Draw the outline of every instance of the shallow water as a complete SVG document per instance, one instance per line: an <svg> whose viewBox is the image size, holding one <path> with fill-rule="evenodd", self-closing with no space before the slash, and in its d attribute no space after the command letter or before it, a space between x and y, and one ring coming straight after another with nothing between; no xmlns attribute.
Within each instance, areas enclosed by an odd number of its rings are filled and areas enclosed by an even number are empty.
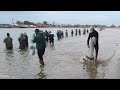
<svg viewBox="0 0 120 90"><path fill-rule="evenodd" d="M55 45L56 46L52 47L48 44L46 48L46 51L44 57L45 65L44 69L41 68L38 60L37 53L33 56L29 55L29 49L27 50L21 51L18 49L19 45L18 38L20 34L26 32L30 40L35 29L31 28L8 28L4 29L0 28L0 59L0 78L11 79L107 79L120 79L120 70L119 72L120 66L120 29L114 29L106 28L105 30L101 31L97 29L99 33L99 46L100 50L99 51L98 62L96 63L92 61L80 62L82 61L82 57L84 57L89 54L89 50L86 45L88 34L84 35L83 34L79 36L80 35L75 36L75 34L72 38L71 33L70 33L72 29L75 31L76 28L46 28L40 29L44 31L46 30L51 31L55 34ZM5 50L5 46L3 42L3 40L6 36L7 31L8 32L10 33L12 38L13 38L13 43L14 47L13 51L7 51ZM65 37L58 41L57 39L56 32L58 30L64 30L62 31L68 30L68 37Z"/></svg>

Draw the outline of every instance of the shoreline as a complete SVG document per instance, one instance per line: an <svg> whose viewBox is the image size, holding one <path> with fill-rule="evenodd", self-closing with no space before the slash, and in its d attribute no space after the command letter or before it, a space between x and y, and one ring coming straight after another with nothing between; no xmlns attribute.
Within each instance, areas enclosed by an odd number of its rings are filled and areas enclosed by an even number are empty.
<svg viewBox="0 0 120 90"><path fill-rule="evenodd" d="M85 27L24 27L27 28L83 28ZM114 28L117 29L115 28L119 29L120 27L105 27L108 28L112 28L112 29ZM20 28L18 27L12 27L15 28ZM10 27L5 27L8 28L12 28ZM90 28L91 27L87 27L85 28ZM97 28L101 28L99 27L94 27ZM0 28L0 29L4 29L2 28ZM23 26L22 28L24 28Z"/></svg>

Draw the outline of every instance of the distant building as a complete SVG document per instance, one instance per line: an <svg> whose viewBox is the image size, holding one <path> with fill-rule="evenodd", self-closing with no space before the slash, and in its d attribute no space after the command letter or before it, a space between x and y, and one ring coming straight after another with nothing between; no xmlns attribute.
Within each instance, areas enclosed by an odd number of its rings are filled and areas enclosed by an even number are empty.
<svg viewBox="0 0 120 90"><path fill-rule="evenodd" d="M117 27L113 24L110 26L113 28Z"/></svg>
<svg viewBox="0 0 120 90"><path fill-rule="evenodd" d="M36 25L36 27L41 28L45 27L45 25L44 24L40 24L40 23Z"/></svg>

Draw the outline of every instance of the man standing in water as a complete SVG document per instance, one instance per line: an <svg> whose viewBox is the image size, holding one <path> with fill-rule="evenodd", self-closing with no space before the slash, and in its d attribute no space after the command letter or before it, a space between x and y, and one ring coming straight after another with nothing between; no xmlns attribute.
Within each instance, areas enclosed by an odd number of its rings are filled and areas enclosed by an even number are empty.
<svg viewBox="0 0 120 90"><path fill-rule="evenodd" d="M39 59L40 65L41 63L44 68L43 54L44 56L46 46L45 35L44 36L43 32L39 31L39 29L36 29L35 32L36 36L34 36L33 43L36 43L36 47Z"/></svg>
<svg viewBox="0 0 120 90"><path fill-rule="evenodd" d="M51 42L54 47L54 34L51 33L49 37L50 44L51 44Z"/></svg>
<svg viewBox="0 0 120 90"><path fill-rule="evenodd" d="M7 36L4 40L5 45L6 43L6 49L13 49L13 45L12 40L13 42L12 38L11 38L9 33L7 33Z"/></svg>
<svg viewBox="0 0 120 90"><path fill-rule="evenodd" d="M89 34L87 41L88 48L91 48L91 54L90 59L92 60L93 59L93 55L94 49L95 47L95 54L96 52L95 56L95 60L97 60L98 53L99 47L98 43L99 35L97 31L92 27L90 30L91 32ZM91 46L89 46L89 41L91 38Z"/></svg>
<svg viewBox="0 0 120 90"><path fill-rule="evenodd" d="M68 37L68 33L66 29L65 35L66 33L66 37Z"/></svg>
<svg viewBox="0 0 120 90"><path fill-rule="evenodd" d="M76 31L75 35L77 36L77 28Z"/></svg>
<svg viewBox="0 0 120 90"><path fill-rule="evenodd" d="M28 37L26 33L24 33L24 37L26 38L26 46L28 49Z"/></svg>
<svg viewBox="0 0 120 90"><path fill-rule="evenodd" d="M79 28L79 35L81 35L81 30Z"/></svg>
<svg viewBox="0 0 120 90"><path fill-rule="evenodd" d="M72 29L71 34L71 36L73 36L73 32L74 33Z"/></svg>
<svg viewBox="0 0 120 90"><path fill-rule="evenodd" d="M19 49L26 49L26 38L25 38L23 33L20 34L22 35L18 38L19 44L20 44Z"/></svg>

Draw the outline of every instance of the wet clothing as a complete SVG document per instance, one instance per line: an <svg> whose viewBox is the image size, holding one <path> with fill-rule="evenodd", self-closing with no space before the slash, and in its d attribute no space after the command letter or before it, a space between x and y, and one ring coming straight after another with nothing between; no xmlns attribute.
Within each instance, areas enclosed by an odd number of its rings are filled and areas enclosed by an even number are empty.
<svg viewBox="0 0 120 90"><path fill-rule="evenodd" d="M43 60L43 56L45 52L46 44L45 39L45 35L41 32L35 35L37 36L34 36L33 43L36 43L36 47L39 59L42 60Z"/></svg>
<svg viewBox="0 0 120 90"><path fill-rule="evenodd" d="M43 56L45 52L45 48L41 48L43 49L37 49L37 53L39 58L41 59L39 60L43 60Z"/></svg>
<svg viewBox="0 0 120 90"><path fill-rule="evenodd" d="M28 36L27 35L23 36L26 38L26 47L28 47Z"/></svg>
<svg viewBox="0 0 120 90"><path fill-rule="evenodd" d="M20 37L18 38L19 44L20 44L19 49L25 49L26 47L26 38L24 37Z"/></svg>
<svg viewBox="0 0 120 90"><path fill-rule="evenodd" d="M99 50L98 40L99 38L98 32L95 30L89 34L87 41L87 45L89 45L89 40L93 38L91 37L96 37L96 44L94 46L95 49L98 50Z"/></svg>
<svg viewBox="0 0 120 90"><path fill-rule="evenodd" d="M41 31L40 33L39 33L34 37L33 42L34 43L36 43L36 49L42 49L46 47L45 36Z"/></svg>
<svg viewBox="0 0 120 90"><path fill-rule="evenodd" d="M6 49L13 49L12 37L11 39L11 37L6 37L4 40L5 45L6 43Z"/></svg>

